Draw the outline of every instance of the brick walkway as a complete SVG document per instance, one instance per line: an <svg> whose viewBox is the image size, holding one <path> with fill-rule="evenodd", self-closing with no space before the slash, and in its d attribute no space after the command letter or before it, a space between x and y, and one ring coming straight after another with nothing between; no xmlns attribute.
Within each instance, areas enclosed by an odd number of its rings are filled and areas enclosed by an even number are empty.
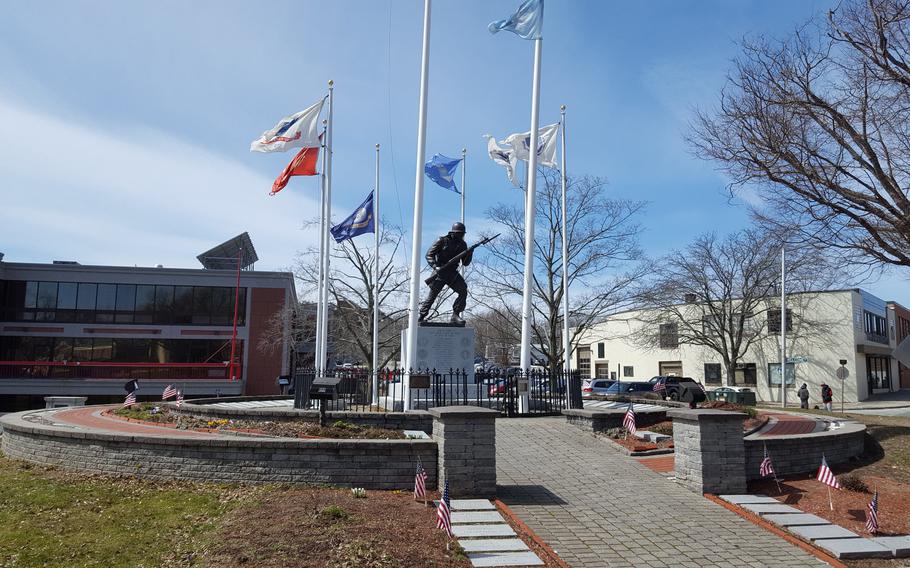
<svg viewBox="0 0 910 568"><path fill-rule="evenodd" d="M637 461L612 450L603 442L566 424L564 418L497 419L497 451L498 497L573 567L766 567L818 567L826 564L774 535L698 495L667 480L666 475L653 472Z"/></svg>

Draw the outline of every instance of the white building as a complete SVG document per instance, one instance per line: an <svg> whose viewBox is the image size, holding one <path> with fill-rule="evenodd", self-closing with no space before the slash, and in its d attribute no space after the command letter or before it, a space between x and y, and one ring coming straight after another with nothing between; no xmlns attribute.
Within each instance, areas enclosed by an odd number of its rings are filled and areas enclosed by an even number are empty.
<svg viewBox="0 0 910 568"><path fill-rule="evenodd" d="M874 394L902 388L897 361L890 356L896 344L894 312L880 299L858 288L790 295L788 302L787 349L787 401L797 402L796 391L802 383L808 383L811 404L820 404L820 386L824 381L834 389L836 403L842 398L848 402L863 400ZM689 376L710 388L724 386L748 387L756 392L759 401L780 402L780 304L770 300L763 311L751 315L749 329L757 338L740 359L732 377L728 377L721 356L708 347L681 343L672 323L660 325L654 323L655 312L640 310L619 313L585 331L573 352L573 367L581 370L584 376L644 380L656 375ZM844 359L850 376L842 383L834 375ZM693 302L692 317L701 318L703 311ZM659 347L654 346L653 337L659 337Z"/></svg>

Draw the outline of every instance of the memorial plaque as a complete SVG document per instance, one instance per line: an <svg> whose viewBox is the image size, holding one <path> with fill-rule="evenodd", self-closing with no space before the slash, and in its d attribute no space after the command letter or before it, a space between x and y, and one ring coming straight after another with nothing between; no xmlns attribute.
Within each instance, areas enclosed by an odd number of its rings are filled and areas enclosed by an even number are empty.
<svg viewBox="0 0 910 568"><path fill-rule="evenodd" d="M417 330L417 337L416 370L429 370L436 369L438 373L448 373L450 369L460 370L466 372L468 376L468 383L474 383L474 329L469 327L451 326L419 326ZM402 330L401 338L403 354L407 341L407 330ZM404 361L402 366L407 367Z"/></svg>

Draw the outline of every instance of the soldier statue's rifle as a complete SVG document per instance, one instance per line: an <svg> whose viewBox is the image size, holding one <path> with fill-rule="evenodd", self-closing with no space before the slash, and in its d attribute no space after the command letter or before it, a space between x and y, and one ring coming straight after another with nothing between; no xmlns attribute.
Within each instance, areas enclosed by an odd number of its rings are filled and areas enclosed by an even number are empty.
<svg viewBox="0 0 910 568"><path fill-rule="evenodd" d="M438 277L439 273L453 266L457 266L461 259L478 247L486 244L498 237L502 233L489 237L488 237L472 245L468 248L451 259L442 266L435 269L432 275L425 280L425 284L430 285L434 279Z"/></svg>

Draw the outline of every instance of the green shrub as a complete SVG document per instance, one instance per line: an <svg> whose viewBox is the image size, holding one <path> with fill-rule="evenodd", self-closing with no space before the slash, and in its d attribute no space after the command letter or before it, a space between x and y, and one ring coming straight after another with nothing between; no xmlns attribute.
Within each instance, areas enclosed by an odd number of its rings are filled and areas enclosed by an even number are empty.
<svg viewBox="0 0 910 568"><path fill-rule="evenodd" d="M662 422L649 427L648 426L647 430L659 434L671 436L673 435L673 427L672 422Z"/></svg>
<svg viewBox="0 0 910 568"><path fill-rule="evenodd" d="M336 505L331 505L322 509L319 514L322 517L335 520L345 520L349 518L350 514L341 507Z"/></svg>
<svg viewBox="0 0 910 568"><path fill-rule="evenodd" d="M866 493L869 491L869 487L861 477L854 473L851 473L840 476L838 479L842 487L848 490L855 492Z"/></svg>

